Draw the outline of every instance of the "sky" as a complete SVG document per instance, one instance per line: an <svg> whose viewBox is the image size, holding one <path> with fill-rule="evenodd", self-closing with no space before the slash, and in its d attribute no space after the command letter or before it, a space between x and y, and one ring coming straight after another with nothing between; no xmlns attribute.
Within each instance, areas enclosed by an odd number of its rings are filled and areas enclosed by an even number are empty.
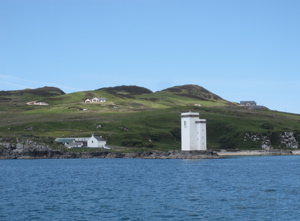
<svg viewBox="0 0 300 221"><path fill-rule="evenodd" d="M16 90L49 86L58 87L67 93L124 85L135 85L148 88L154 92L175 86L190 84L199 85L229 101L236 102L252 100L273 110L300 114L300 103L298 98L300 91L300 0L295 0L0 0L0 90Z"/></svg>

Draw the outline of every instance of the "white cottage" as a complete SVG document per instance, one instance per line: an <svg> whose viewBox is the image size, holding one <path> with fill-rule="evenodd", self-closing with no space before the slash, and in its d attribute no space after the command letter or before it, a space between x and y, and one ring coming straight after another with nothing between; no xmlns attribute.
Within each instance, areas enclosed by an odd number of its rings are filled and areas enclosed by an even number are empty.
<svg viewBox="0 0 300 221"><path fill-rule="evenodd" d="M207 150L206 137L206 120L204 119L199 119L199 113L188 112L186 113L182 113L181 116L181 149L182 151L203 150Z"/></svg>
<svg viewBox="0 0 300 221"><path fill-rule="evenodd" d="M98 98L96 97L91 99L87 99L83 102L88 103L99 103L100 102L101 103L106 102L106 98L102 97Z"/></svg>
<svg viewBox="0 0 300 221"><path fill-rule="evenodd" d="M106 98L102 97L100 98L96 98L96 97L92 99L92 102L106 102Z"/></svg>
<svg viewBox="0 0 300 221"><path fill-rule="evenodd" d="M90 137L72 138L57 138L56 137L55 142L64 144L66 147L71 148L80 148L84 147L95 148L100 148L111 149L107 147L105 147L106 143L106 141L101 137L103 136L95 136L93 135L89 138Z"/></svg>
<svg viewBox="0 0 300 221"><path fill-rule="evenodd" d="M88 139L87 143L87 147L92 148L105 148L106 142L102 137L103 136L96 136L92 135L92 137Z"/></svg>

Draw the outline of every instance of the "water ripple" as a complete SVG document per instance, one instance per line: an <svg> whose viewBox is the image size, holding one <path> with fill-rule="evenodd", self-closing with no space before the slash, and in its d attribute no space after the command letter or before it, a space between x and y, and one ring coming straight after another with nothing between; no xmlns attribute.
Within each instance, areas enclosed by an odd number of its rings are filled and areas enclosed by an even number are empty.
<svg viewBox="0 0 300 221"><path fill-rule="evenodd" d="M289 156L287 157L257 157L231 158L219 160L153 160L131 159L74 159L52 160L10 160L0 161L0 171L2 175L0 179L0 220L8 221L23 220L137 220L257 220L297 220L300 214L300 204L298 198L300 191L300 182L298 169L300 162L298 156Z"/></svg>

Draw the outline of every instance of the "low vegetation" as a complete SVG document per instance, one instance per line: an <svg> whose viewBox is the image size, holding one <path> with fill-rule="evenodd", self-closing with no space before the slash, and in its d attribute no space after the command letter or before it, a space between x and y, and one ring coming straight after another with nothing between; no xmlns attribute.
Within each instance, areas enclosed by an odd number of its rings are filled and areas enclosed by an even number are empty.
<svg viewBox="0 0 300 221"><path fill-rule="evenodd" d="M54 148L63 148L53 143L56 137L87 137L93 133L103 136L107 141L107 145L113 147L112 151L121 151L126 152L130 151L159 150L179 150L181 145L180 114L187 111L200 112L201 118L207 119L207 129L208 149L218 150L223 149L231 150L254 149L260 149L260 142L244 141L245 133L249 132L263 134L269 137L274 148L285 148L277 141L278 134L285 131L294 132L297 140L300 139L300 116L298 115L266 110L252 110L239 106L235 103L227 101L203 88L196 85L185 85L166 89L155 93L145 88L134 86L122 86L111 88L104 88L93 91L86 91L67 94L57 88L47 87L43 88L9 92L5 91L0 92L0 138L5 139L14 139L18 138L33 139L50 144ZM86 104L83 100L95 97L105 97L107 102ZM48 106L25 105L32 100L47 102ZM75 148L73 151L82 151Z"/></svg>

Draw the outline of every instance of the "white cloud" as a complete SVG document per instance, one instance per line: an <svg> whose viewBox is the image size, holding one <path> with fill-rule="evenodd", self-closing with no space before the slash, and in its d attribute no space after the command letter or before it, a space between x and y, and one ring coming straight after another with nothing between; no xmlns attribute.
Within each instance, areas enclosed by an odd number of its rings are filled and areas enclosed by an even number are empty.
<svg viewBox="0 0 300 221"><path fill-rule="evenodd" d="M2 84L7 85L15 87L13 88L21 89L30 88L28 86L21 84L11 82L5 81L1 81L1 86Z"/></svg>

